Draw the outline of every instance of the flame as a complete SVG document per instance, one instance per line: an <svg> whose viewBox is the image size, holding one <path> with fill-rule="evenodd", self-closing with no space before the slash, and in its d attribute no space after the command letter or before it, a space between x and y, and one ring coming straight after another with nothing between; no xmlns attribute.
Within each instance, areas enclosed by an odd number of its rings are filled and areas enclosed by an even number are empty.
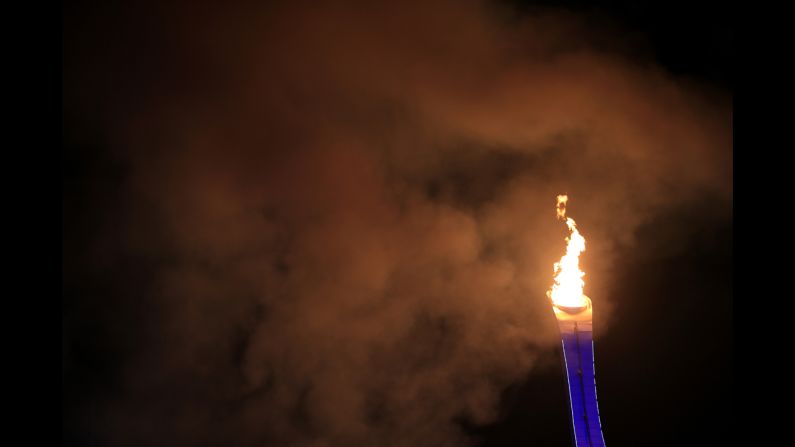
<svg viewBox="0 0 795 447"><path fill-rule="evenodd" d="M567 244L565 255L559 261L554 264L554 283L547 294L556 306L577 308L587 306L587 301L583 294L584 280L585 273L579 269L579 256L585 249L585 240L579 232L573 219L566 217L566 206L568 199L568 195L557 195L557 217L565 222L570 232L570 236L566 238Z"/></svg>

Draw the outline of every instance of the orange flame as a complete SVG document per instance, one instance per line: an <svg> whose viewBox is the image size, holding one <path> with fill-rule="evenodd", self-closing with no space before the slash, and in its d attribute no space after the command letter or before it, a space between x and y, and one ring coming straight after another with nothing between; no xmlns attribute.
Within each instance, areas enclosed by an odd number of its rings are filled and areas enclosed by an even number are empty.
<svg viewBox="0 0 795 447"><path fill-rule="evenodd" d="M568 200L567 195L557 195L557 216L566 223L570 232L570 237L566 237L567 245L565 254L559 261L554 264L554 283L547 294L556 306L577 308L587 306L587 301L583 294L584 280L585 273L579 269L579 256L585 249L585 240L579 232L573 219L566 217L566 204Z"/></svg>

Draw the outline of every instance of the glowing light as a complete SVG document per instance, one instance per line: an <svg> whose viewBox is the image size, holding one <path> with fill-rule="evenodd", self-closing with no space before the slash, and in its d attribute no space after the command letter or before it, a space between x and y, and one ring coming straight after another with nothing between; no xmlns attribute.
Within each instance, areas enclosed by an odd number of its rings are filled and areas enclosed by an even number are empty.
<svg viewBox="0 0 795 447"><path fill-rule="evenodd" d="M578 231L575 221L566 215L566 205L568 201L568 195L557 195L557 217L565 222L571 235L565 239L567 243L566 252L559 262L554 263L554 282L547 294L556 307L579 308L587 306L587 301L583 293L585 273L580 270L579 263L579 256L585 249L585 239Z"/></svg>

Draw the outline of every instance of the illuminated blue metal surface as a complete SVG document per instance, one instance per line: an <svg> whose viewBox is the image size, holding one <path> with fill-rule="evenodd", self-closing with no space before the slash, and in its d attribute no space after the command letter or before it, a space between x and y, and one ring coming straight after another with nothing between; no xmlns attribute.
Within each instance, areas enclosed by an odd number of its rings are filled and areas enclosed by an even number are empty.
<svg viewBox="0 0 795 447"><path fill-rule="evenodd" d="M592 333L590 322L586 323L568 322L560 324L565 366L567 376L573 432L576 447L601 447L605 445L601 427L596 396Z"/></svg>

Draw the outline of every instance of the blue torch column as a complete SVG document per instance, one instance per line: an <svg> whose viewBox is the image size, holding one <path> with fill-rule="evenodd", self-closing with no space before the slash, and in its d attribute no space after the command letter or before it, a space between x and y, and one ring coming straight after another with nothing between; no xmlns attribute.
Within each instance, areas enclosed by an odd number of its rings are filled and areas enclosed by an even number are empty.
<svg viewBox="0 0 795 447"><path fill-rule="evenodd" d="M592 313L590 299L586 307L574 309L553 307L558 321L562 342L564 363L567 377L574 441L575 447L601 447L605 446L600 420L596 395L592 330Z"/></svg>

